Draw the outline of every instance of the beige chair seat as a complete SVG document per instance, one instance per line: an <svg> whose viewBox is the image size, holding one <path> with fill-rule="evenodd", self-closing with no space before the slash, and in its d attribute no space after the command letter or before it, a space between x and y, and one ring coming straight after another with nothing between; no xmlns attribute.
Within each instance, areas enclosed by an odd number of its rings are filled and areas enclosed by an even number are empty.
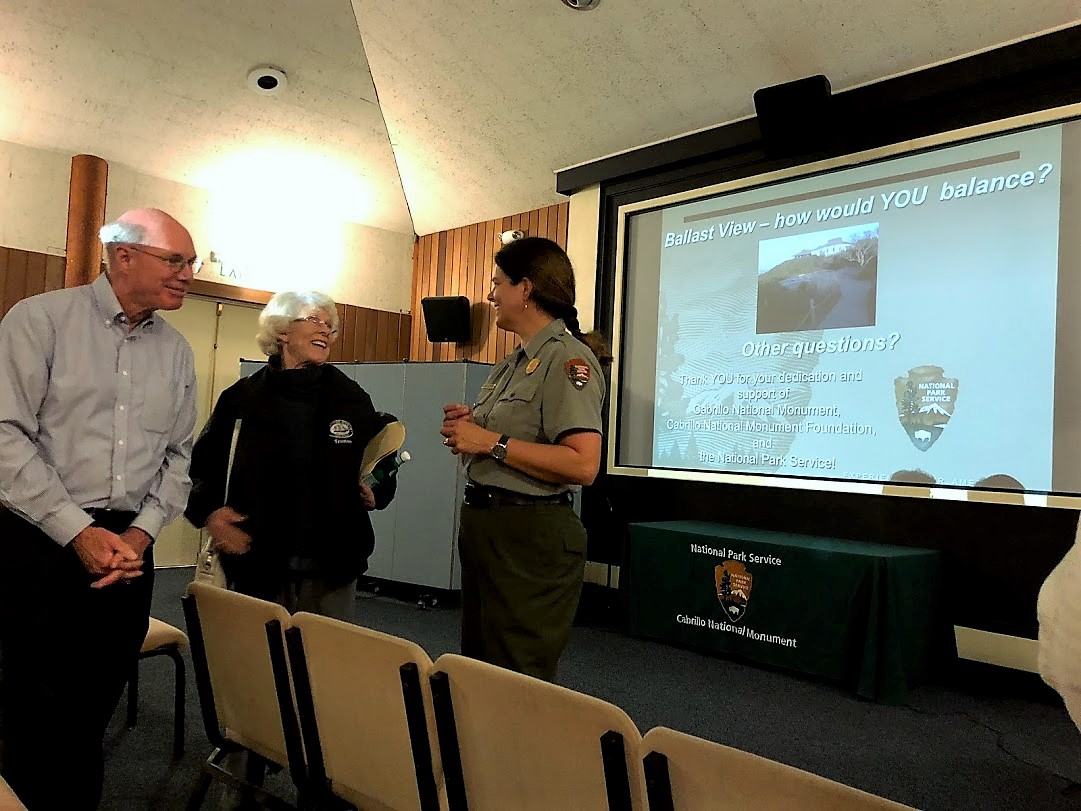
<svg viewBox="0 0 1081 811"><path fill-rule="evenodd" d="M785 764L664 727L655 727L642 738L641 747L649 789L649 808L689 811L712 811L724 809L773 808L796 808L807 811L911 811L909 807Z"/></svg>
<svg viewBox="0 0 1081 811"><path fill-rule="evenodd" d="M647 807L643 772L638 755L641 737L637 728L623 710L598 698L455 654L444 654L433 664L432 691L450 808L507 809L522 811L580 808L584 809L619 808L642 811ZM457 752L449 752L444 742L456 744Z"/></svg>
<svg viewBox="0 0 1081 811"><path fill-rule="evenodd" d="M144 654L168 645L174 645L180 648L186 647L189 642L187 635L179 629L155 618L151 617L148 631L140 652Z"/></svg>
<svg viewBox="0 0 1081 811"><path fill-rule="evenodd" d="M141 648L137 661L130 674L128 683L127 724L129 729L137 726L138 706L138 687L139 663L144 659L160 656L166 656L172 659L175 668L174 685L174 734L173 755L176 760L182 759L184 752L185 725L184 723L186 678L184 661L180 651L188 646L189 642L187 635L179 629L155 618L150 617L148 631Z"/></svg>

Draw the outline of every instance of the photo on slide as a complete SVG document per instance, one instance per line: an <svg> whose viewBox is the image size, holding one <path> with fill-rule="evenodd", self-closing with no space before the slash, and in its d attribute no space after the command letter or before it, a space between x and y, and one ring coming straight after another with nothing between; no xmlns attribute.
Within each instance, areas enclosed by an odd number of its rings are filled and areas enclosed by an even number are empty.
<svg viewBox="0 0 1081 811"><path fill-rule="evenodd" d="M876 324L876 308L879 226L876 222L761 241L759 245L758 296L756 334L871 326Z"/></svg>

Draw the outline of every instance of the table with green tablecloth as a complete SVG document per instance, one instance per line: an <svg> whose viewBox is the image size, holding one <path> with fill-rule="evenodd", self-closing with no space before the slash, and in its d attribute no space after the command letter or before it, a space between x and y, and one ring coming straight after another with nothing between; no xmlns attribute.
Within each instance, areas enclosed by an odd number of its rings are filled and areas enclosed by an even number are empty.
<svg viewBox="0 0 1081 811"><path fill-rule="evenodd" d="M942 558L938 551L691 521L630 524L629 567L630 629L633 634L734 654L759 662L838 681L855 689L860 696L886 703L904 703L908 688L925 680L957 656L952 629L942 595Z"/></svg>

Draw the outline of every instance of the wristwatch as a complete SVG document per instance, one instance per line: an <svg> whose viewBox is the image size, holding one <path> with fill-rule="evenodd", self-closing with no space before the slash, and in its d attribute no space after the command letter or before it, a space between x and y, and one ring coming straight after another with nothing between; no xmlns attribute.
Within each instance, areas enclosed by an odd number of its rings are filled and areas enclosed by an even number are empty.
<svg viewBox="0 0 1081 811"><path fill-rule="evenodd" d="M490 452L490 456L497 461L502 461L506 458L507 452L507 444L510 438L508 434L503 434L499 439Z"/></svg>

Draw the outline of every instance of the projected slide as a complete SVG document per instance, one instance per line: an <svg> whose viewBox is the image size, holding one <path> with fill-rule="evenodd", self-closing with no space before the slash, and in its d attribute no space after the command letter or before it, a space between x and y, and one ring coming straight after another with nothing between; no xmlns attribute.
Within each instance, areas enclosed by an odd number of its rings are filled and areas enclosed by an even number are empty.
<svg viewBox="0 0 1081 811"><path fill-rule="evenodd" d="M1054 125L646 212L630 234L636 255L628 261L632 293L625 340L638 359L624 366L629 379L623 391L652 399L651 447L635 447L626 418L622 427L623 461L660 468L972 486L995 476L993 481L1035 491L1051 491L1063 125ZM643 361L646 334L652 359Z"/></svg>

